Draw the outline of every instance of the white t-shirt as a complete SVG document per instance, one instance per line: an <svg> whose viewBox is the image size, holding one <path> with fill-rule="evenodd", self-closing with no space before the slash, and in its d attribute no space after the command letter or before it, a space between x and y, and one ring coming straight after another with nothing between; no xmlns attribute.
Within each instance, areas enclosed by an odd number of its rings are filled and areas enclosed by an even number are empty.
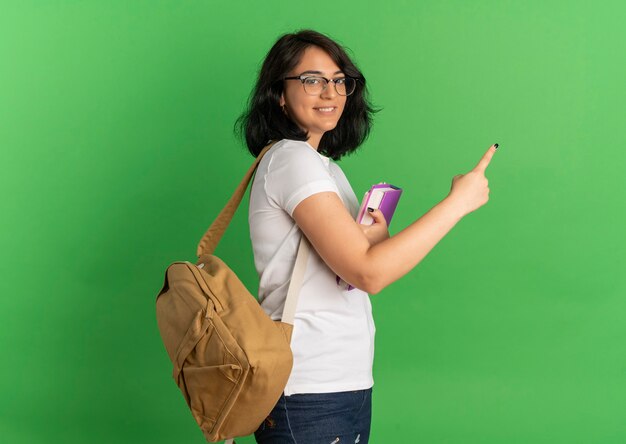
<svg viewBox="0 0 626 444"><path fill-rule="evenodd" d="M298 393L324 393L366 389L373 386L372 369L373 365L375 328L369 294L357 288L347 290L337 284L336 275L325 263L313 248L311 249L296 310L291 345L294 357L294 365L284 392L286 396ZM331 159L319 153L307 142L283 139L270 148L259 163L251 188L249 211L250 232L256 268L260 278L258 298L264 311L274 320L280 320L302 233L292 217L295 207L304 199L319 192L330 191L337 193L355 219L360 205L342 169Z"/></svg>

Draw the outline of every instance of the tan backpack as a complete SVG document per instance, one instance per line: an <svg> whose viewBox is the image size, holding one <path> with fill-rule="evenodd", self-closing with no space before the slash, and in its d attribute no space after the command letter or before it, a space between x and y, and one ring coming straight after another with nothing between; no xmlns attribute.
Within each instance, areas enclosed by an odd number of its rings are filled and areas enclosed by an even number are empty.
<svg viewBox="0 0 626 444"><path fill-rule="evenodd" d="M156 301L156 316L161 336L173 365L173 376L207 441L214 442L224 439L233 443L233 438L252 434L270 413L283 392L292 368L293 358L290 346L294 315L310 247L304 235L301 239L281 321L272 321L232 270L221 260L212 254L230 222L261 159L274 142L264 148L246 174L231 198L199 242L196 265L186 261L173 262L166 270L165 281Z"/></svg>

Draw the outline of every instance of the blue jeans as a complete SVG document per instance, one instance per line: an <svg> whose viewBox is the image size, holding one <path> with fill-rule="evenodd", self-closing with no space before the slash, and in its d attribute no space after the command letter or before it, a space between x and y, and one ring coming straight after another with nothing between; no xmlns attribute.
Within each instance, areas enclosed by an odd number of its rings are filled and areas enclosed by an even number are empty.
<svg viewBox="0 0 626 444"><path fill-rule="evenodd" d="M372 388L363 390L328 393L296 394L287 397L283 394L269 415L255 433L256 443L264 444L367 444L369 440L371 421Z"/></svg>

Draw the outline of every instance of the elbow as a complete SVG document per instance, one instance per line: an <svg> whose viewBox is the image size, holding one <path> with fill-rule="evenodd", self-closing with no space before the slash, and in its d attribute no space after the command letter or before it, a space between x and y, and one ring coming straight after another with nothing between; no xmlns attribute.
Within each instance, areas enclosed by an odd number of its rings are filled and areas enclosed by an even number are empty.
<svg viewBox="0 0 626 444"><path fill-rule="evenodd" d="M363 256L362 259L356 260L346 268L349 268L346 270L341 270L345 273L342 278L353 286L371 295L379 293L388 284L384 282L384 271L372 260L368 256ZM341 276L338 272L337 276Z"/></svg>
<svg viewBox="0 0 626 444"><path fill-rule="evenodd" d="M371 295L377 294L385 287L381 281L379 276L373 275L365 275L361 277L361 286L359 286L360 289Z"/></svg>
<svg viewBox="0 0 626 444"><path fill-rule="evenodd" d="M379 293L384 288L382 285L374 284L370 286L369 286L367 290L365 291L370 295L375 295Z"/></svg>

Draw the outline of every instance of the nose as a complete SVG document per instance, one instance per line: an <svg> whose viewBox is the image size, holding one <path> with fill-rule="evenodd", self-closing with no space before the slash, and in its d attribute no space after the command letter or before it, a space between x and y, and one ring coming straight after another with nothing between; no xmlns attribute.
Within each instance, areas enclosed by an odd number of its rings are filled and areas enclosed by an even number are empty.
<svg viewBox="0 0 626 444"><path fill-rule="evenodd" d="M332 82L326 82L325 88L323 90L321 94L322 97L327 97L332 98L336 96L337 94L334 83L334 81L330 81Z"/></svg>

